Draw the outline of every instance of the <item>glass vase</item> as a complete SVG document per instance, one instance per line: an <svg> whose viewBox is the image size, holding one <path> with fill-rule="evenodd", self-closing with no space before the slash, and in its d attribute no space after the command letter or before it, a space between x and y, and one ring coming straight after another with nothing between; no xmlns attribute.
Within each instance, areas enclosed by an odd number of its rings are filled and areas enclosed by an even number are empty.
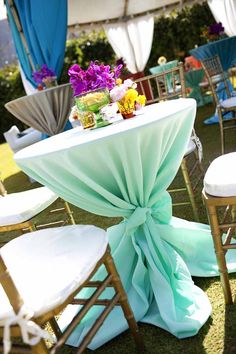
<svg viewBox="0 0 236 354"><path fill-rule="evenodd" d="M105 106L110 103L110 97L108 89L104 88L106 89L99 89L80 94L81 95L75 96L75 101L78 109L80 113L90 112L95 114L96 125L94 126L97 128L105 126L110 124L108 121L104 120L100 112L101 108Z"/></svg>

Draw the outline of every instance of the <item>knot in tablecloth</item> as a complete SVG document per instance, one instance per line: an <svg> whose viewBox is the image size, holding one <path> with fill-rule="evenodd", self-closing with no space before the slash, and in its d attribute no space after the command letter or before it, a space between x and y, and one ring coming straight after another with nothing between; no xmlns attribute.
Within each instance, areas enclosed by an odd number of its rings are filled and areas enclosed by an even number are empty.
<svg viewBox="0 0 236 354"><path fill-rule="evenodd" d="M129 234L135 230L135 229L146 222L148 212L150 215L151 213L151 208L146 207L142 207L138 206L134 211L130 217L126 220L126 234Z"/></svg>
<svg viewBox="0 0 236 354"><path fill-rule="evenodd" d="M131 215L126 220L126 234L129 234L133 232L140 226L145 223L148 217L149 216L150 216L154 219L156 223L164 224L168 224L170 220L172 215L172 211L171 198L168 192L165 191L155 204L151 207L143 206L145 207L140 206L136 206L136 207Z"/></svg>

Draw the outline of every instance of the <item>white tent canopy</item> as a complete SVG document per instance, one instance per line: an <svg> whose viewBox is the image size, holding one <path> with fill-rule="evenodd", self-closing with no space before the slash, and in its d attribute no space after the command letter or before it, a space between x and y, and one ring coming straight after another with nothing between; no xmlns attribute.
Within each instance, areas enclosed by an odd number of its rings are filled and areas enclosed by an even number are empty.
<svg viewBox="0 0 236 354"><path fill-rule="evenodd" d="M89 25L92 23L97 23L115 21L124 22L130 17L144 15L150 13L165 13L176 8L180 8L186 5L191 5L195 3L201 3L204 1L202 0L129 0L68 0L68 26L79 25Z"/></svg>
<svg viewBox="0 0 236 354"><path fill-rule="evenodd" d="M151 51L154 27L154 15L158 13L167 13L175 8L179 8L185 5L203 1L181 0L117 0L113 1L107 0L68 0L68 26L83 26L99 25L103 26L109 41L117 57L123 57L127 65L128 70L132 73L143 71L148 60Z"/></svg>

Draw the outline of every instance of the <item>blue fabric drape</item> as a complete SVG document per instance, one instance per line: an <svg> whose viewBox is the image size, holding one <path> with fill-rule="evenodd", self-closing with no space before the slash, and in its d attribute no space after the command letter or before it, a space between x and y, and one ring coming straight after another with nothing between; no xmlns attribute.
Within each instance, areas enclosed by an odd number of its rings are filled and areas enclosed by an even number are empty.
<svg viewBox="0 0 236 354"><path fill-rule="evenodd" d="M194 56L197 60L201 60L217 55L219 55L222 66L224 71L226 71L236 63L236 36L233 37L225 38L217 41L211 42L191 50L190 49L190 54Z"/></svg>
<svg viewBox="0 0 236 354"><path fill-rule="evenodd" d="M29 0L25 1L21 0L14 0L26 40L33 63L36 68L44 64L55 71L56 75L59 77L62 69L64 58L67 27L67 0L42 0L38 1L34 0ZM6 1L6 4L9 17L9 21L15 45L20 62L27 79L35 86L34 82L32 79L32 70L25 50L14 20L10 13L8 1Z"/></svg>

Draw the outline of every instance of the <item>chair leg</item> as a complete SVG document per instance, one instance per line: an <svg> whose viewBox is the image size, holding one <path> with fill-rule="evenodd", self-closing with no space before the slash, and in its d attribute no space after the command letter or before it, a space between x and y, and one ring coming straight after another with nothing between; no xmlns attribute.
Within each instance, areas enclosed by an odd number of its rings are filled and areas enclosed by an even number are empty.
<svg viewBox="0 0 236 354"><path fill-rule="evenodd" d="M57 339L58 341L61 336L62 336L62 332L55 318L53 316L53 318L49 320L50 325Z"/></svg>
<svg viewBox="0 0 236 354"><path fill-rule="evenodd" d="M30 222L29 231L30 232L36 231L37 230L35 225L34 224Z"/></svg>
<svg viewBox="0 0 236 354"><path fill-rule="evenodd" d="M225 256L225 252L222 246L222 233L220 230L217 216L216 207L208 204L206 200L206 205L208 213L209 219L213 240L216 256L220 274L221 283L223 290L226 305L227 304L232 304L232 296L229 279L228 274L227 266Z"/></svg>
<svg viewBox="0 0 236 354"><path fill-rule="evenodd" d="M223 119L222 114L220 109L217 109L218 116L219 122L220 133L221 145L221 154L223 155L225 151L225 145L224 132Z"/></svg>
<svg viewBox="0 0 236 354"><path fill-rule="evenodd" d="M5 196L7 193L7 192L0 178L0 194L1 196Z"/></svg>
<svg viewBox="0 0 236 354"><path fill-rule="evenodd" d="M49 354L49 351L44 341L42 340L40 340L40 342L34 346L31 347L32 353L35 354Z"/></svg>
<svg viewBox="0 0 236 354"><path fill-rule="evenodd" d="M132 310L128 302L128 300L119 275L116 269L113 259L109 253L104 262L104 264L108 273L112 275L112 284L117 292L121 296L119 301L125 317L128 323L130 329L135 341L138 353L145 353L145 348L143 340L140 334L138 326L134 317L133 311Z"/></svg>
<svg viewBox="0 0 236 354"><path fill-rule="evenodd" d="M181 164L181 169L182 173L185 183L189 197L190 201L193 211L194 217L196 221L199 221L199 218L198 211L194 196L194 193L190 179L188 171L186 159L184 158L183 157Z"/></svg>
<svg viewBox="0 0 236 354"><path fill-rule="evenodd" d="M65 201L64 200L65 209L70 221L70 224L74 225L76 224L73 216L73 212L72 212L70 207L68 203Z"/></svg>

